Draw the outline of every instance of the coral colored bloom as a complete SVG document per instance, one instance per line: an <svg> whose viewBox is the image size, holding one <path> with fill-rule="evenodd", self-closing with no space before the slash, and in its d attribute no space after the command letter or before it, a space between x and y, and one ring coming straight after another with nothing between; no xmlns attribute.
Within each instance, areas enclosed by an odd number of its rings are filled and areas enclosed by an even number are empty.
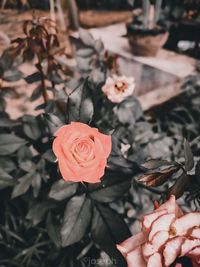
<svg viewBox="0 0 200 267"><path fill-rule="evenodd" d="M95 183L100 182L100 178L104 175L105 167L107 163L107 159L111 151L111 136L105 135L99 132L97 128L92 128L85 124L77 122L72 122L71 124L63 126L55 133L56 137L53 143L53 150L57 158L60 171L64 180L69 181L78 182L82 182Z"/></svg>
<svg viewBox="0 0 200 267"><path fill-rule="evenodd" d="M119 76L114 75L111 79L111 77L108 77L105 84L102 88L102 90L110 101L114 103L119 103L123 101L124 99L133 94L135 87L135 82L134 78L131 77Z"/></svg>
<svg viewBox="0 0 200 267"><path fill-rule="evenodd" d="M127 261L128 267L166 267L170 266L183 267L181 261L189 261L195 267L200 266L200 212L193 212L185 214L176 203L175 196L171 196L169 200L159 207L152 213L144 216L142 223L142 231L134 236L117 245L118 250L123 254Z"/></svg>

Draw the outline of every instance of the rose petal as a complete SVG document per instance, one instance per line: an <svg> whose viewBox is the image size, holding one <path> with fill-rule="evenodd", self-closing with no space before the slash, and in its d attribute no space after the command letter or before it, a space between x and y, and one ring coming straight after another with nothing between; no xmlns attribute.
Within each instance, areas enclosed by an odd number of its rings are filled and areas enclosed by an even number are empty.
<svg viewBox="0 0 200 267"><path fill-rule="evenodd" d="M193 213L189 213L175 220L173 224L172 225L172 229L176 231L176 235L185 235L188 231L190 229L196 226L200 226L200 212L191 212Z"/></svg>
<svg viewBox="0 0 200 267"><path fill-rule="evenodd" d="M164 260L166 266L170 266L176 259L180 254L181 250L181 246L183 243L185 239L184 237L176 237L174 238L169 240L166 244L163 252Z"/></svg>
<svg viewBox="0 0 200 267"><path fill-rule="evenodd" d="M98 138L100 141L103 147L104 152L104 156L107 158L110 154L111 153L112 145L111 136L106 135L99 133Z"/></svg>
<svg viewBox="0 0 200 267"><path fill-rule="evenodd" d="M58 136L54 141L55 143L58 139L60 143L60 150L58 156L59 158L61 154L63 158L69 162L74 164L78 166L80 165L74 157L72 151L72 144L73 144L75 139L79 137L79 134L77 133L72 133L68 135L68 137L65 141L61 140L60 141Z"/></svg>
<svg viewBox="0 0 200 267"><path fill-rule="evenodd" d="M142 224L144 228L149 229L152 224L156 219L162 215L167 214L167 210L165 209L161 209L163 210L156 211L150 214L144 216Z"/></svg>
<svg viewBox="0 0 200 267"><path fill-rule="evenodd" d="M197 247L195 248L189 252L186 256L190 257L193 261L193 266L200 266L198 265L194 265L196 264L200 264L200 247Z"/></svg>
<svg viewBox="0 0 200 267"><path fill-rule="evenodd" d="M169 233L166 231L160 231L162 232L157 232L154 236L151 243L145 243L142 248L143 254L146 260L148 257L155 253L165 244L169 237Z"/></svg>
<svg viewBox="0 0 200 267"><path fill-rule="evenodd" d="M55 133L56 135L60 133L60 135L55 138L53 142L52 147L54 153L58 158L59 153L60 153L63 140L64 133L66 130L67 129L66 126L63 126Z"/></svg>
<svg viewBox="0 0 200 267"><path fill-rule="evenodd" d="M108 77L105 84L102 88L102 90L106 95L109 100L114 103L119 103L125 99L127 97L133 94L135 87L135 82L134 78L130 77L120 76L114 76L111 78L112 77ZM116 88L116 84L120 84L118 83L125 83L126 85L126 86L125 90L121 90L121 91Z"/></svg>
<svg viewBox="0 0 200 267"><path fill-rule="evenodd" d="M69 181L77 182L82 181L82 177L78 176L74 171L72 167L70 167L70 164L64 159L66 158L60 157L62 158L58 158L58 161L59 169L64 180Z"/></svg>
<svg viewBox="0 0 200 267"><path fill-rule="evenodd" d="M149 259L147 265L147 267L162 267L162 259L160 254L158 253L156 253L152 255ZM137 266L139 267L139 265L134 265Z"/></svg>
<svg viewBox="0 0 200 267"><path fill-rule="evenodd" d="M88 136L90 134L96 134L98 131L98 129L93 127L91 127L88 125L84 123L78 122L71 122L72 123L70 125L73 132L75 129L76 133L78 131L84 135L84 136Z"/></svg>
<svg viewBox="0 0 200 267"><path fill-rule="evenodd" d="M187 254L192 250L197 247L200 246L200 239L196 239L192 240L186 239L188 240L185 240L181 247L181 256L185 256Z"/></svg>
<svg viewBox="0 0 200 267"><path fill-rule="evenodd" d="M118 245L117 246L118 250L123 254L126 254L133 250L134 250L139 246L143 244L145 242L145 238L143 233L139 233L127 239Z"/></svg>
<svg viewBox="0 0 200 267"><path fill-rule="evenodd" d="M175 196L173 195L171 196L170 196L169 200L160 206L156 211L163 210L163 209L167 209L168 213L175 213L177 217L179 217L183 215L183 213L179 206L177 205Z"/></svg>
<svg viewBox="0 0 200 267"><path fill-rule="evenodd" d="M67 130L68 129L70 129L70 125L64 125L58 129L54 134L54 136L58 136L58 135L62 136Z"/></svg>
<svg viewBox="0 0 200 267"><path fill-rule="evenodd" d="M194 238L198 238L197 239L199 238L200 240L200 228L194 228L191 233L190 236Z"/></svg>
<svg viewBox="0 0 200 267"><path fill-rule="evenodd" d="M200 257L200 246L199 246L197 247L196 247L188 253L189 256L193 256L193 257L197 256Z"/></svg>
<svg viewBox="0 0 200 267"><path fill-rule="evenodd" d="M96 183L101 181L101 179L103 176L105 172L106 161L105 159L104 164L98 165L95 170L95 173L94 171L94 167L93 167L86 169L82 168L82 171L81 169L80 173L82 177L82 181L84 181L90 183Z"/></svg>
<svg viewBox="0 0 200 267"><path fill-rule="evenodd" d="M95 138L94 145L94 150L95 158L97 158L99 162L100 160L101 162L102 158L104 159L108 157L108 155L106 154L106 156L104 156L105 154L103 143L101 143L101 140L97 138ZM110 142L112 141L109 138ZM111 149L111 146L108 148ZM109 151L105 152L107 153Z"/></svg>
<svg viewBox="0 0 200 267"><path fill-rule="evenodd" d="M192 262L193 266L194 267L199 267L200 265L199 266L200 262L196 263L195 261Z"/></svg>
<svg viewBox="0 0 200 267"><path fill-rule="evenodd" d="M149 234L149 241L151 241L153 237L157 232L162 231L169 231L170 227L170 226L174 220L175 218L175 214L164 214L164 215L159 216L157 220L153 222L151 230Z"/></svg>
<svg viewBox="0 0 200 267"><path fill-rule="evenodd" d="M76 131L74 131L73 133L71 123L70 125L66 125L61 127L56 133L56 137L53 142L53 151L57 157L58 157L61 152L62 152L64 156L65 158L64 150L63 152L63 147L69 150L70 150L70 148L76 138L80 137L80 133Z"/></svg>
<svg viewBox="0 0 200 267"><path fill-rule="evenodd" d="M137 247L136 249L128 253L126 258L127 260L128 267L134 267L132 266L142 267L146 267L146 262L145 262L143 257L142 255L142 251L141 247Z"/></svg>

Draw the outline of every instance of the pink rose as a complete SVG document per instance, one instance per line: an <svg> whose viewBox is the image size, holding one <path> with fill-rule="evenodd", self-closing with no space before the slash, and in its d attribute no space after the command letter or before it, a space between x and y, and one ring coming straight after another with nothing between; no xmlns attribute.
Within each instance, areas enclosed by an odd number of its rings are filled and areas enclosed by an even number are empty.
<svg viewBox="0 0 200 267"><path fill-rule="evenodd" d="M117 246L118 250L123 254L127 261L129 267L167 267L173 264L177 267L182 267L181 260L189 260L194 267L200 266L200 212L193 212L184 214L177 204L174 196L171 196L169 200L158 208L152 213L144 216L142 223L142 231L134 236L133 236Z"/></svg>
<svg viewBox="0 0 200 267"><path fill-rule="evenodd" d="M123 101L124 99L133 94L135 87L135 83L134 78L131 77L119 76L114 75L111 79L111 77L108 77L105 84L102 88L102 90L110 101L114 103L119 103Z"/></svg>
<svg viewBox="0 0 200 267"><path fill-rule="evenodd" d="M111 151L111 136L105 135L99 132L97 128L92 128L85 124L78 122L72 122L71 124L63 126L55 133L56 137L53 143L53 150L58 160L59 168L64 180L69 181L78 182L82 182L95 183L100 182L100 178L104 175L105 168L107 163L107 159Z"/></svg>

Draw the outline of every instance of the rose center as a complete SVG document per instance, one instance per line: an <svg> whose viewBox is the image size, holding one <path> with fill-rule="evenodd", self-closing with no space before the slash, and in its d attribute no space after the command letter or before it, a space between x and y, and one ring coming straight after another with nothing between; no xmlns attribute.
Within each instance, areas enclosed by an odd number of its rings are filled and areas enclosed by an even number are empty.
<svg viewBox="0 0 200 267"><path fill-rule="evenodd" d="M118 92L122 93L126 91L128 87L128 84L126 82L122 81L121 82L117 82L115 85L115 88Z"/></svg>
<svg viewBox="0 0 200 267"><path fill-rule="evenodd" d="M75 143L73 145L71 151L73 156L78 163L81 163L89 161L93 159L94 157L94 153L93 149L94 141L93 141L89 138L80 138L82 139L77 139Z"/></svg>
<svg viewBox="0 0 200 267"><path fill-rule="evenodd" d="M77 149L78 151L83 152L87 152L89 149L89 145L87 143L83 142L82 142L78 144Z"/></svg>
<svg viewBox="0 0 200 267"><path fill-rule="evenodd" d="M78 143L75 148L75 152L79 154L83 154L83 155L85 154L86 155L91 152L91 144L90 144L85 141L81 141L83 142Z"/></svg>
<svg viewBox="0 0 200 267"><path fill-rule="evenodd" d="M176 234L176 228L172 227L171 227L169 231L170 236L175 236Z"/></svg>

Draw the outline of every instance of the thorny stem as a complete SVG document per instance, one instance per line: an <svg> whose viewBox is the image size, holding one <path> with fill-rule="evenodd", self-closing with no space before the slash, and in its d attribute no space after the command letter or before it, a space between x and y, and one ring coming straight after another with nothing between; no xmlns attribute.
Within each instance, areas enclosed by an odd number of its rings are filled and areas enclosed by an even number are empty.
<svg viewBox="0 0 200 267"><path fill-rule="evenodd" d="M45 81L45 76L43 72L41 63L39 60L38 66L39 72L40 70L41 77L41 81L42 93L45 104L47 104L49 98L48 97L46 86Z"/></svg>

